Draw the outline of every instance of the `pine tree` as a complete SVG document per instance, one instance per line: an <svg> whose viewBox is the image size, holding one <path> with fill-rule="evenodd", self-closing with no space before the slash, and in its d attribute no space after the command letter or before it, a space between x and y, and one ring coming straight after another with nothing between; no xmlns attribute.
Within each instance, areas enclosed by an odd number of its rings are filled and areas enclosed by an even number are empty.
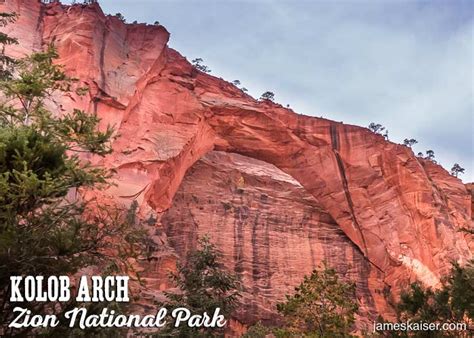
<svg viewBox="0 0 474 338"><path fill-rule="evenodd" d="M458 163L455 163L451 169L451 175L458 177L459 174L463 174L465 171L465 169L461 167Z"/></svg>
<svg viewBox="0 0 474 338"><path fill-rule="evenodd" d="M432 150L428 150L426 151L426 155L425 159L429 160L435 163L436 163L435 158L434 151Z"/></svg>
<svg viewBox="0 0 474 338"><path fill-rule="evenodd" d="M208 237L204 237L198 240L199 248L190 252L186 260L186 264L178 266L178 271L170 276L176 285L181 291L177 293L166 293L168 300L164 305L170 310L180 307L184 307L190 310L194 314L202 314L206 311L211 317L216 308L220 308L220 312L228 320L232 312L236 307L238 298L240 297L239 286L236 276L224 270L219 261L220 255L215 246L210 241ZM221 336L223 331L215 328L192 328L182 324L180 327L176 328L169 326L164 333L170 336L188 337L213 336Z"/></svg>
<svg viewBox="0 0 474 338"><path fill-rule="evenodd" d="M374 133L382 135L382 132L387 129L386 128L380 124L376 123L378 124L372 122L372 123L369 124L368 129L372 131ZM388 137L388 134L387 135ZM384 136L385 138L385 135Z"/></svg>
<svg viewBox="0 0 474 338"><path fill-rule="evenodd" d="M403 143L404 145L411 148L414 145L418 143L418 141L417 140L412 138L410 139L406 138Z"/></svg>
<svg viewBox="0 0 474 338"><path fill-rule="evenodd" d="M325 265L319 269L314 270L310 276L306 276L301 284L295 288L295 294L291 296L286 296L286 302L277 305L277 309L284 317L286 324L283 330L278 331L284 336L336 337L349 335L355 320L355 315L358 309L358 305L355 301L355 285L340 280L335 270Z"/></svg>
<svg viewBox="0 0 474 338"><path fill-rule="evenodd" d="M86 200L78 197L82 192L107 186L110 173L81 159L78 155L83 152L104 156L111 151L112 127L99 132L98 125L100 121L99 117L76 109L63 115L49 109L52 95L67 95L74 91L83 92L75 80L67 76L59 65L53 63L58 55L51 45L46 51L33 54L21 60L11 60L3 54L3 64L12 67L8 74L4 73L0 82L0 90L4 99L0 104L0 301L2 305L0 312L0 334L4 336L13 335L39 334L39 332L28 332L32 328L12 330L8 327L13 315L12 308L16 306L27 308L37 315L51 311L60 316L67 309L74 305L74 301L54 304L39 302L9 303L10 276L45 276L73 275L81 269L93 265L100 265L104 271L117 272L129 258L140 252L142 231L128 221L125 212L119 207L98 205L93 199ZM1 42L4 46L12 41L5 36ZM65 328L57 326L56 332Z"/></svg>
<svg viewBox="0 0 474 338"><path fill-rule="evenodd" d="M257 323L249 327L247 331L242 337L243 338L264 338L268 336L273 333L274 330L277 331L273 328L271 328L264 325L260 322L257 322Z"/></svg>
<svg viewBox="0 0 474 338"><path fill-rule="evenodd" d="M211 71L208 67L202 63L204 62L202 58L196 58L191 61L191 64L192 62L194 68L202 72L207 73L211 73Z"/></svg>
<svg viewBox="0 0 474 338"><path fill-rule="evenodd" d="M265 92L261 95L260 100L265 101L271 101L273 102L275 98L275 94L274 93L270 91L267 91Z"/></svg>
<svg viewBox="0 0 474 338"><path fill-rule="evenodd" d="M0 32L0 43L1 47L0 54L0 80L4 80L10 78L12 74L12 67L14 63L14 59L10 57L5 54L5 47L14 44L18 44L17 39L13 38L2 32ZM0 27L3 27L10 23L14 22L18 16L14 13L0 13Z"/></svg>
<svg viewBox="0 0 474 338"><path fill-rule="evenodd" d="M462 267L456 263L453 264L450 274L442 281L442 287L436 290L424 287L418 282L412 284L409 289L402 293L400 301L397 305L398 316L400 321L405 321L435 323L465 323L468 330L439 332L431 331L427 331L419 333L419 337L439 337L444 336L457 337L472 336L474 320L474 260L472 260Z"/></svg>
<svg viewBox="0 0 474 338"><path fill-rule="evenodd" d="M115 16L117 18L124 23L126 22L126 20L124 16L120 13L116 13Z"/></svg>

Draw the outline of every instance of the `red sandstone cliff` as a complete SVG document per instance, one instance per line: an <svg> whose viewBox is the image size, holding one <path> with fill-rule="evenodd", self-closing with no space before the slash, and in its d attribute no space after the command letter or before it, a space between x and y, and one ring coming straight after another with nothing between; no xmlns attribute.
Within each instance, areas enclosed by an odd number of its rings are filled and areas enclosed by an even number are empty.
<svg viewBox="0 0 474 338"><path fill-rule="evenodd" d="M5 28L20 40L20 44L7 52L19 56L55 43L66 70L91 89L87 97L62 98L60 108L66 110L73 106L98 113L105 123L116 124L120 137L114 142L114 152L99 163L117 170L116 187L107 192L108 197L127 203L137 198L142 216L157 215L155 239L157 243L155 259L144 272L149 285L143 296L153 297L168 286L166 271L173 268L175 260L193 246L198 235L209 233L224 255L226 267L236 272L243 281L245 306L240 309L237 318L244 323L275 318L275 304L321 261L326 260L347 278L357 281L357 296L362 305L361 320L391 313L390 300L410 281L417 279L434 287L449 269L451 260L463 262L472 257L472 239L459 229L472 227L471 196L462 182L434 163L417 158L409 148L390 142L364 128L296 114L276 104L257 101L227 82L195 70L183 56L167 46L169 34L164 27L139 24L126 25L116 18L105 16L97 5L83 6L42 5L34 0L7 0L0 7L0 11L16 11L20 16L18 22Z"/></svg>

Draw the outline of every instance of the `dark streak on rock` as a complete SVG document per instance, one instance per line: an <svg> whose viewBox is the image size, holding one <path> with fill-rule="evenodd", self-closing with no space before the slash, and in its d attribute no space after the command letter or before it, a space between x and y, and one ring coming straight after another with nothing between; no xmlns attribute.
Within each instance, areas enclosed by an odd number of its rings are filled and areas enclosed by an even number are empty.
<svg viewBox="0 0 474 338"><path fill-rule="evenodd" d="M98 86L99 91L101 91L105 92L105 85L106 77L104 68L105 62L105 49L107 44L108 30L106 24L107 23L104 23L102 37L102 43L100 52L99 56L100 80ZM94 112L96 115L97 111L98 100L94 101Z"/></svg>
<svg viewBox="0 0 474 338"><path fill-rule="evenodd" d="M366 256L368 256L368 250L365 238L362 231L361 227L355 215L354 206L353 202L348 186L348 182L343 162L339 154L339 135L335 124L330 124L330 132L332 144L332 148L335 155L336 160L341 177L344 191L348 205L350 209L351 215L352 220L358 231L362 240L363 250Z"/></svg>

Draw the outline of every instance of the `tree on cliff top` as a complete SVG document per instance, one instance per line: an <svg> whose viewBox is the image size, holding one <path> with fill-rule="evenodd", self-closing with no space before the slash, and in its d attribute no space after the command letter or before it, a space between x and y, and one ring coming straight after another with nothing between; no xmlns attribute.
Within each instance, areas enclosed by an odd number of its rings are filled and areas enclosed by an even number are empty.
<svg viewBox="0 0 474 338"><path fill-rule="evenodd" d="M458 177L458 175L464 173L465 169L461 167L458 163L455 163L451 169L451 175Z"/></svg>
<svg viewBox="0 0 474 338"><path fill-rule="evenodd" d="M355 315L358 309L358 306L355 300L355 284L345 282L340 280L335 270L325 265L322 267L313 271L310 276L305 276L303 281L299 286L295 288L295 294L291 296L286 296L286 302L277 305L277 309L284 317L286 324L283 330L279 330L279 333L284 336L313 336L317 337L346 336L350 334L355 320Z"/></svg>
<svg viewBox="0 0 474 338"><path fill-rule="evenodd" d="M368 129L377 134L382 134L382 133L386 128L380 124L372 122L372 123L369 124Z"/></svg>
<svg viewBox="0 0 474 338"><path fill-rule="evenodd" d="M410 139L406 138L403 143L404 145L411 148L414 145L418 143L418 141L417 140L412 138Z"/></svg>
<svg viewBox="0 0 474 338"><path fill-rule="evenodd" d="M0 331L3 336L35 334L44 333L31 328L15 329L7 327L13 316L13 308L17 306L27 308L35 314L44 314L52 310L60 317L74 303L22 302L10 303L10 276L48 276L73 275L83 268L99 263L108 272L118 271L130 257L135 257L140 250L141 234L134 224L130 224L121 209L112 206L101 207L91 199L77 198L77 192L108 186L107 179L110 175L106 170L96 167L79 157L79 153L86 152L102 156L110 152L113 129L109 127L102 131L98 130L99 118L76 109L62 116L48 107L53 106L52 95L69 95L72 91L81 89L75 80L67 76L59 65L53 64L58 55L52 46L44 52L34 53L26 58L10 63L13 68L10 74L3 74L0 84L0 90L4 99L0 104L0 301L2 305L0 312ZM59 326L53 329L58 334L65 327ZM2 44L9 43L4 38Z"/></svg>
<svg viewBox="0 0 474 338"><path fill-rule="evenodd" d="M267 91L265 92L261 95L260 100L265 101L263 100L271 101L273 102L275 98L275 94L274 93L270 91Z"/></svg>
<svg viewBox="0 0 474 338"><path fill-rule="evenodd" d="M427 150L426 153L426 157L424 158L433 162L436 163L435 158L435 154L433 150Z"/></svg>
<svg viewBox="0 0 474 338"><path fill-rule="evenodd" d="M124 23L126 22L126 20L124 16L120 13L116 13L115 16L117 18Z"/></svg>
<svg viewBox="0 0 474 338"><path fill-rule="evenodd" d="M240 296L239 289L239 284L236 276L224 270L219 261L220 255L215 246L210 241L208 237L204 237L198 240L199 248L190 252L187 257L185 265L178 265L178 269L177 273L173 273L169 276L180 290L178 293L166 293L166 297L170 300L163 305L170 310L180 307L184 307L190 310L194 314L202 314L206 311L211 318L216 308L220 308L220 314L223 314L227 320L236 306ZM198 337L221 336L224 331L214 328L193 328L186 325L182 325L178 328L169 326L162 332L169 336L190 337Z"/></svg>
<svg viewBox="0 0 474 338"><path fill-rule="evenodd" d="M211 71L208 67L202 63L204 62L202 58L196 58L191 61L191 62L194 68L202 72L207 73L211 73Z"/></svg>

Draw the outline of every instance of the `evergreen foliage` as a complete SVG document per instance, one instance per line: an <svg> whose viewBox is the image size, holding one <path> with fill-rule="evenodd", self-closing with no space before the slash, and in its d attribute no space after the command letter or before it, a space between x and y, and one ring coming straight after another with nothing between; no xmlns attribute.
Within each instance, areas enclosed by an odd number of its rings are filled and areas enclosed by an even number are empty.
<svg viewBox="0 0 474 338"><path fill-rule="evenodd" d="M420 283L413 283L408 290L402 293L400 301L397 306L399 320L403 321L437 323L466 323L469 331L432 331L418 332L419 337L466 337L474 334L473 326L474 322L474 260L471 260L463 267L456 263L453 264L450 274L443 280L441 288L435 290L423 287Z"/></svg>
<svg viewBox="0 0 474 338"><path fill-rule="evenodd" d="M435 158L434 151L432 150L428 150L426 151L426 155L425 159L429 160L435 163L436 163Z"/></svg>
<svg viewBox="0 0 474 338"><path fill-rule="evenodd" d="M403 143L404 145L411 148L414 145L418 143L418 141L417 140L412 138L410 139L406 138Z"/></svg>
<svg viewBox="0 0 474 338"><path fill-rule="evenodd" d="M463 174L465 171L465 169L461 167L458 163L455 163L451 169L451 175L458 177L459 174Z"/></svg>
<svg viewBox="0 0 474 338"><path fill-rule="evenodd" d="M355 315L358 309L358 305L355 301L355 285L340 280L335 270L325 265L319 269L314 270L310 276L306 276L301 284L295 288L295 294L291 296L287 296L286 302L277 305L277 309L284 317L286 324L283 329L277 330L276 334L279 336L290 337L298 336L303 337L337 337L349 336L355 321Z"/></svg>
<svg viewBox="0 0 474 338"><path fill-rule="evenodd" d="M261 95L260 100L264 100L271 101L273 102L275 98L275 94L274 93L270 91L267 91L265 92Z"/></svg>
<svg viewBox="0 0 474 338"><path fill-rule="evenodd" d="M371 122L373 123L371 123L369 124L368 129L377 134L381 134L382 136L383 131L387 129L386 128L380 124Z"/></svg>
<svg viewBox="0 0 474 338"><path fill-rule="evenodd" d="M124 16L120 13L116 13L115 16L116 17L121 21L124 23L126 22L126 20Z"/></svg>
<svg viewBox="0 0 474 338"><path fill-rule="evenodd" d="M12 68L15 60L5 54L5 47L14 44L18 44L17 39L13 38L2 32L0 32L0 43L1 47L0 52L0 80L4 80L10 78L12 74ZM14 13L0 13L0 27L3 27L10 23L14 22L17 18L17 15Z"/></svg>
<svg viewBox="0 0 474 338"><path fill-rule="evenodd" d="M102 156L111 152L112 127L99 131L99 117L76 109L66 114L60 114L52 108L54 104L53 96L68 95L73 91L84 92L75 79L68 77L55 62L58 56L51 45L46 51L33 54L20 60L10 60L3 55L3 66L12 65L9 74L2 73L0 88L3 100L0 104L0 300L2 304L0 312L0 331L3 336L35 334L40 332L29 332L31 328L13 330L7 327L12 319L12 309L16 306L27 308L37 315L52 311L59 316L75 305L74 301L53 304L45 302L10 303L10 276L56 276L67 275L72 276L85 267L100 266L104 273L112 273L129 268L127 258L136 257L141 251L143 235L143 230L126 216L126 212L120 207L100 205L92 198L86 199L84 193L92 189L99 189L107 186L110 173L102 168L96 167L79 156L82 152ZM4 46L12 41L4 36L1 41ZM6 23L14 16L3 14ZM63 327L51 329L58 333Z"/></svg>
<svg viewBox="0 0 474 338"><path fill-rule="evenodd" d="M202 72L207 73L211 73L211 71L207 66L203 64L203 59L201 58L196 58L191 61L191 64L192 62L194 68Z"/></svg>
<svg viewBox="0 0 474 338"><path fill-rule="evenodd" d="M180 307L184 307L190 310L194 314L202 314L206 311L211 317L216 308L220 308L220 312L228 320L236 306L240 294L238 290L239 286L236 276L224 270L219 262L220 255L215 246L210 241L208 237L204 237L198 240L199 248L189 253L185 265L178 265L178 272L170 275L170 277L180 291L176 293L166 293L168 301L163 305L170 310ZM204 337L221 336L224 331L214 328L194 328L182 325L177 328L170 326L163 333L169 336L184 337ZM168 321L172 324L172 318Z"/></svg>

